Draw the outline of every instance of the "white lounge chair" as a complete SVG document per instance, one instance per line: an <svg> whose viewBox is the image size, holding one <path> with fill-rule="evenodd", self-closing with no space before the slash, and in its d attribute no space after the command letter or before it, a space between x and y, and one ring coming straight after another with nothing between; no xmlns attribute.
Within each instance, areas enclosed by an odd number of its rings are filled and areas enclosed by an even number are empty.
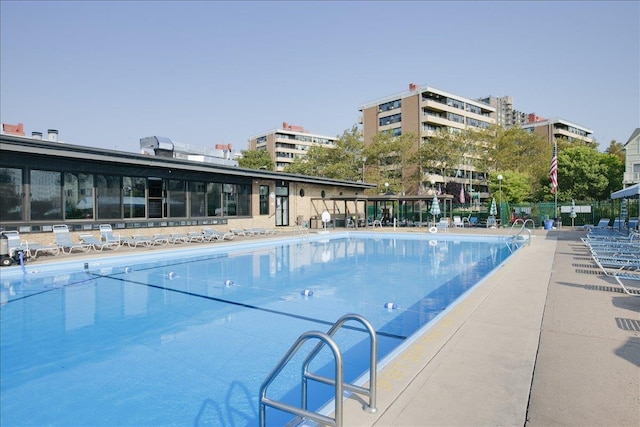
<svg viewBox="0 0 640 427"><path fill-rule="evenodd" d="M231 240L235 237L235 233L232 232L224 233L209 227L205 227L207 228L203 228L203 234L206 241L210 241L215 240L219 241L224 240Z"/></svg>
<svg viewBox="0 0 640 427"><path fill-rule="evenodd" d="M53 230L55 242L63 253L70 254L73 250L77 250L85 252L91 249L91 245L86 243L76 243L72 242L70 232L67 225L66 224L62 225L54 225Z"/></svg>
<svg viewBox="0 0 640 427"><path fill-rule="evenodd" d="M80 234L79 236L80 242L88 244L96 251L102 251L106 248L107 249L117 250L120 246L120 242L104 242L94 236L90 234Z"/></svg>

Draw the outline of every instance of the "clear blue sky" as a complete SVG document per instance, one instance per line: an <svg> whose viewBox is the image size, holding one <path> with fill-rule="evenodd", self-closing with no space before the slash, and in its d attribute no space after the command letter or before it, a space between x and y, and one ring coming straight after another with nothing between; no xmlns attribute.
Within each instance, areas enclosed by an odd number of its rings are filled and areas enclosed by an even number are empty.
<svg viewBox="0 0 640 427"><path fill-rule="evenodd" d="M512 95L516 109L548 118L559 117L592 129L602 151L614 139L623 144L640 124L640 3L636 1L513 1L448 1L250 2L188 1L66 1L5 1L0 1L0 95L1 123L24 123L27 136L33 131L59 130L59 139L67 143L138 152L140 137L156 135L199 146L232 143L235 150L246 149L249 136L280 127L283 122L302 126L311 133L338 136L358 122L360 105L407 89L410 83L426 85L465 97Z"/></svg>

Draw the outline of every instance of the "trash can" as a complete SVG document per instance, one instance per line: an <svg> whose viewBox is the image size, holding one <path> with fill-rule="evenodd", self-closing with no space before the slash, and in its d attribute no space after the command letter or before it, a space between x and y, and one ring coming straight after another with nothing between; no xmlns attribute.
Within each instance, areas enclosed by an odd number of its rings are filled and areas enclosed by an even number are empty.
<svg viewBox="0 0 640 427"><path fill-rule="evenodd" d="M553 228L553 223L554 223L553 219L547 219L545 220L544 221L544 229L547 230L552 230Z"/></svg>

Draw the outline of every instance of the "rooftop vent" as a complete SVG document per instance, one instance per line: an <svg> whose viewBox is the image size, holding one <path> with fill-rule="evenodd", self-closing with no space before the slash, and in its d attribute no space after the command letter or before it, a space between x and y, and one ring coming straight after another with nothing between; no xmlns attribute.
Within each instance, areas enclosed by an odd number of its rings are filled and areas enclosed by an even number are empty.
<svg viewBox="0 0 640 427"><path fill-rule="evenodd" d="M58 140L58 130L52 129L48 129L48 140L52 142L57 142Z"/></svg>

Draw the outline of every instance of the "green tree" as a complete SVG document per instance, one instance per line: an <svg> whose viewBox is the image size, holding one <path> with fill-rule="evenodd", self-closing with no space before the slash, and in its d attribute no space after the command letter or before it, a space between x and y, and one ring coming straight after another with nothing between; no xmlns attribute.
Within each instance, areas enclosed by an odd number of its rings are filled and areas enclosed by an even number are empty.
<svg viewBox="0 0 640 427"><path fill-rule="evenodd" d="M583 145L566 148L558 152L558 199L566 202L572 199L581 200L602 200L605 193L609 185L608 173L608 169L601 157L602 155L592 148Z"/></svg>
<svg viewBox="0 0 640 427"><path fill-rule="evenodd" d="M624 157L621 159L618 154L610 153L600 153L600 162L606 169L606 175L608 182L608 184L600 198L602 201L610 198L610 194L623 188L623 179L625 167L624 164Z"/></svg>
<svg viewBox="0 0 640 427"><path fill-rule="evenodd" d="M614 155L618 157L624 166L625 158L625 152L623 144L616 141L617 140L612 140L610 143L609 147L604 151L610 155Z"/></svg>
<svg viewBox="0 0 640 427"><path fill-rule="evenodd" d="M252 169L263 169L273 171L275 167L274 163L271 157L267 151L263 150L241 150L242 157L238 158L238 163L240 167Z"/></svg>
<svg viewBox="0 0 640 427"><path fill-rule="evenodd" d="M509 170L499 173L494 172L489 175L489 190L498 200L500 189L502 192L501 198L502 202L517 203L521 203L531 199L531 187L530 182L531 178L529 174L517 171L511 171ZM503 177L502 181L498 180L498 175L502 175Z"/></svg>
<svg viewBox="0 0 640 427"><path fill-rule="evenodd" d="M364 154L367 158L368 169L367 179L378 183L378 193L386 190L385 183L389 184L388 190L398 193L407 193L407 189L412 193L417 193L416 176L415 171L416 167L417 149L419 139L415 134L409 133L394 137L389 132L381 132L375 135L370 145L364 150Z"/></svg>
<svg viewBox="0 0 640 427"><path fill-rule="evenodd" d="M302 174L312 176L316 176L343 180L356 181L362 179L362 160L364 145L361 133L355 124L350 130L346 130L343 134L337 141L335 147L329 147L317 145L311 146L304 157L298 157L290 164L285 168L285 172Z"/></svg>
<svg viewBox="0 0 640 427"><path fill-rule="evenodd" d="M420 145L419 160L423 169L427 171L437 171L443 178L445 188L446 186L446 177L456 175L464 158L473 150L467 134L454 134L440 131L429 137Z"/></svg>

